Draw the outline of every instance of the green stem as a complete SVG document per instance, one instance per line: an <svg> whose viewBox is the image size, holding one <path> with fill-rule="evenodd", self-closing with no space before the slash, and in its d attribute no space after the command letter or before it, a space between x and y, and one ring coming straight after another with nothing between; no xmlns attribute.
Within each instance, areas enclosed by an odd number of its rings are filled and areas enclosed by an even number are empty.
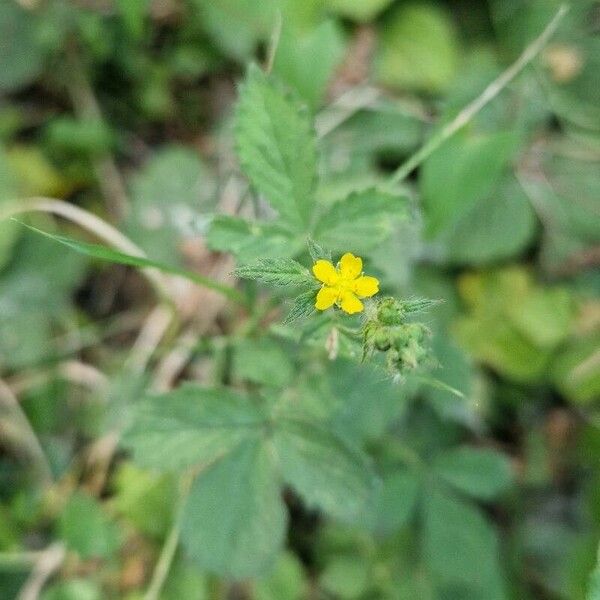
<svg viewBox="0 0 600 600"><path fill-rule="evenodd" d="M427 143L396 170L390 177L390 184L397 184L402 181L449 138L471 121L474 116L501 92L539 53L549 40L568 11L568 6L563 4L540 35L525 49L518 59L484 90L482 94L465 107L455 118L430 138Z"/></svg>

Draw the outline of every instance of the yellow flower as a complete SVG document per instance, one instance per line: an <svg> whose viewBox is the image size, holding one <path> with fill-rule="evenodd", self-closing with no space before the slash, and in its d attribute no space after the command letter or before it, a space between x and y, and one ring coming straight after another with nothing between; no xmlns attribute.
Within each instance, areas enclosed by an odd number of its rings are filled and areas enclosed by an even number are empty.
<svg viewBox="0 0 600 600"><path fill-rule="evenodd" d="M359 298L371 297L379 291L379 282L377 278L362 275L362 259L346 252L341 258L336 268L329 260L317 260L314 264L312 269L315 276L323 284L316 297L315 307L319 310L326 310L335 304L348 314L354 314L362 311L364 307Z"/></svg>

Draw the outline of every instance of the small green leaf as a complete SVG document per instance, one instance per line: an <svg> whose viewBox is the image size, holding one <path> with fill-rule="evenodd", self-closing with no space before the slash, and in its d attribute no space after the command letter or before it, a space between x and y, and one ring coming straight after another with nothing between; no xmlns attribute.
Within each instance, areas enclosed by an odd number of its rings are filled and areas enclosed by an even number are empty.
<svg viewBox="0 0 600 600"><path fill-rule="evenodd" d="M295 240L289 230L277 223L251 222L235 217L223 215L218 215L211 222L206 239L208 246L213 250L233 253L241 264L250 263L260 258L274 257L290 257L297 253L301 247L299 240Z"/></svg>
<svg viewBox="0 0 600 600"><path fill-rule="evenodd" d="M263 194L280 215L281 219L298 231L305 231L313 215L316 168L315 137L309 115L291 97L282 92L259 68L253 65L249 70L246 80L241 88L236 117L236 136L238 152L242 168L256 189Z"/></svg>
<svg viewBox="0 0 600 600"><path fill-rule="evenodd" d="M513 481L513 473L509 459L500 453L490 449L480 449L467 447L452 450L441 455L434 461L433 469L437 476L466 494L486 500L490 500L507 489Z"/></svg>
<svg viewBox="0 0 600 600"><path fill-rule="evenodd" d="M91 496L77 491L69 500L60 518L58 526L59 534L70 549L78 553L82 559L99 558L107 558L117 549L119 542L119 532L115 524L111 522L104 512L101 504Z"/></svg>
<svg viewBox="0 0 600 600"><path fill-rule="evenodd" d="M376 70L379 81L386 85L402 90L412 90L436 93L447 88L455 75L458 64L458 43L454 25L450 16L441 6L419 2L403 3L383 21L376 60Z"/></svg>
<svg viewBox="0 0 600 600"><path fill-rule="evenodd" d="M282 258L262 259L250 264L237 267L234 272L236 276L241 278L257 280L263 283L289 287L317 287L318 283L306 268L295 260Z"/></svg>
<svg viewBox="0 0 600 600"><path fill-rule="evenodd" d="M199 274L165 264L142 257L130 255L104 246L79 241L69 237L56 235L22 223L25 227L56 242L64 245L81 254L107 262L143 268L155 268L165 272L183 277L199 285L216 291L235 301L242 301L242 296L237 290L212 280Z"/></svg>
<svg viewBox="0 0 600 600"><path fill-rule="evenodd" d="M327 250L317 243L310 235L307 239L307 244L310 256L315 263L317 260L322 259L332 261L331 252Z"/></svg>
<svg viewBox="0 0 600 600"><path fill-rule="evenodd" d="M321 574L319 580L321 587L327 592L337 598L345 600L353 600L363 597L369 589L371 575L369 565L362 556L350 555L339 555L330 560Z"/></svg>
<svg viewBox="0 0 600 600"><path fill-rule="evenodd" d="M292 307L284 320L284 324L288 324L311 316L315 311L315 306L316 294L315 290L308 290L295 298L293 302Z"/></svg>
<svg viewBox="0 0 600 600"><path fill-rule="evenodd" d="M202 568L218 574L239 578L260 575L272 566L283 545L287 520L286 510L280 495L280 482L275 470L273 456L259 439L244 441L235 451L207 467L196 479L191 490L182 520L182 542L189 554Z"/></svg>
<svg viewBox="0 0 600 600"><path fill-rule="evenodd" d="M333 204L331 208L319 219L314 234L321 244L334 250L345 251L350 247L357 252L362 252L373 248L389 237L394 228L396 218L408 217L408 197L372 188L359 192L354 192L344 199Z"/></svg>
<svg viewBox="0 0 600 600"><path fill-rule="evenodd" d="M136 462L140 465L157 469L179 469L198 464L214 461L257 433L264 425L265 418L250 399L224 389L210 389L191 384L184 384L172 392L146 398L138 403L133 424L124 437L124 445L132 449Z"/></svg>
<svg viewBox="0 0 600 600"><path fill-rule="evenodd" d="M337 518L351 520L359 516L365 508L375 489L377 480L366 456L357 449L345 443L327 430L311 423L300 421L282 420L276 430L274 440L285 481L297 491L310 507L319 508Z"/></svg>

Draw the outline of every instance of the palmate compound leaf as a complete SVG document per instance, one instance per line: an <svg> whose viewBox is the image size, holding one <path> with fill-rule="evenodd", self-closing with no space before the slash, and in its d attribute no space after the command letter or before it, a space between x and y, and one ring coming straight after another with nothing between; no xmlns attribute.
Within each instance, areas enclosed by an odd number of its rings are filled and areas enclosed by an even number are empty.
<svg viewBox="0 0 600 600"><path fill-rule="evenodd" d="M314 192L316 173L316 146L314 133L309 115L302 106L282 91L256 66L252 65L242 86L236 116L236 145L242 169L255 187L279 213L281 219L297 231L305 231L311 219L314 205Z"/></svg>
<svg viewBox="0 0 600 600"><path fill-rule="evenodd" d="M260 259L250 264L240 266L234 270L234 274L240 278L256 280L267 284L291 287L318 287L318 283L306 268L295 260L283 258L275 259Z"/></svg>
<svg viewBox="0 0 600 600"><path fill-rule="evenodd" d="M354 251L363 252L373 248L389 237L394 229L396 219L409 217L409 202L406 196L397 194L374 188L370 188L359 192L353 192L345 198L335 203L319 218L314 234L315 238L325 247L335 250L346 251L350 239Z"/></svg>
<svg viewBox="0 0 600 600"><path fill-rule="evenodd" d="M281 498L283 482L293 487L308 504L338 518L351 519L359 517L375 488L377 481L366 456L359 450L347 445L319 423L293 421L288 413L267 414L250 398L222 389L206 389L188 384L170 393L146 398L139 403L137 419L124 438L125 445L132 449L136 461L144 466L165 470L172 470L195 466L202 468L192 486L182 519L182 541L187 550L199 563L201 567L222 575L239 578L262 574L272 563L282 546L287 518Z"/></svg>

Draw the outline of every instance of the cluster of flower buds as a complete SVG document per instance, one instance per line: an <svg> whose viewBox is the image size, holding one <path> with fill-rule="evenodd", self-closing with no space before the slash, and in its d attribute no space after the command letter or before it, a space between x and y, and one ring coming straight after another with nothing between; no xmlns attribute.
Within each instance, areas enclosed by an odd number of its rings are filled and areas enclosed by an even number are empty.
<svg viewBox="0 0 600 600"><path fill-rule="evenodd" d="M372 356L376 351L385 353L387 369L391 374L402 377L426 363L430 357L427 341L431 334L429 330L423 323L407 321L412 314L429 308L435 301L421 299L401 301L391 297L386 297L369 306L363 328L363 359Z"/></svg>

